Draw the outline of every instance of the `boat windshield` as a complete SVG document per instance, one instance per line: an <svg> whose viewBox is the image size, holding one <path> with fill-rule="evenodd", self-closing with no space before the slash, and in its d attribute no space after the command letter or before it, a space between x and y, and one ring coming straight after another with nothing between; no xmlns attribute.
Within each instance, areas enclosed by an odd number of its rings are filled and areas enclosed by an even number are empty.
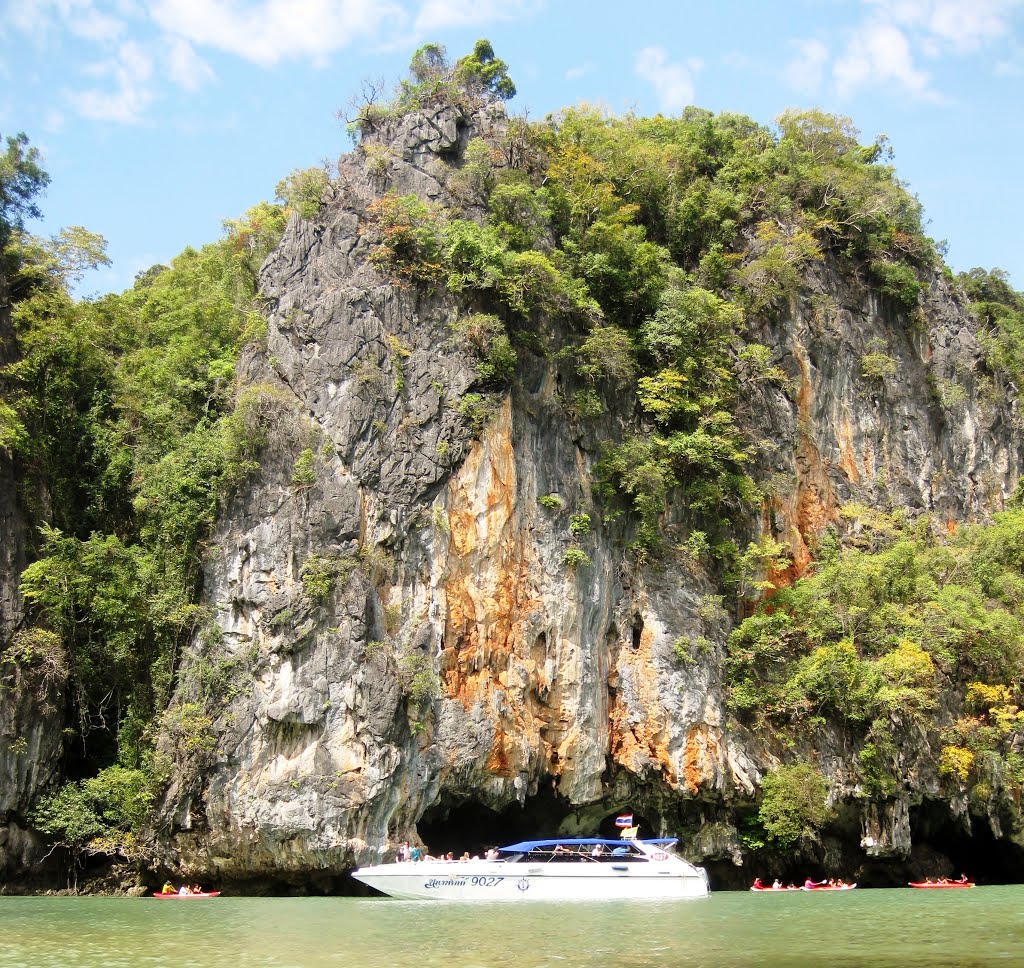
<svg viewBox="0 0 1024 968"><path fill-rule="evenodd" d="M538 845L523 853L517 853L507 858L510 862L523 861L534 863L563 862L648 861L648 857L632 843L617 843L613 846L601 844L552 843L552 844Z"/></svg>

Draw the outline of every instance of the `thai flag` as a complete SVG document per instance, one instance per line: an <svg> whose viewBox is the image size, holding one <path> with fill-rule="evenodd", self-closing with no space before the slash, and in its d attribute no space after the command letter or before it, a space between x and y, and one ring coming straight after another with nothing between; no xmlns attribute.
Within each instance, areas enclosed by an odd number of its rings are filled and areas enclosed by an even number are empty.
<svg viewBox="0 0 1024 968"><path fill-rule="evenodd" d="M615 821L615 826L618 828L625 829L633 826L633 814L622 814L617 817Z"/></svg>

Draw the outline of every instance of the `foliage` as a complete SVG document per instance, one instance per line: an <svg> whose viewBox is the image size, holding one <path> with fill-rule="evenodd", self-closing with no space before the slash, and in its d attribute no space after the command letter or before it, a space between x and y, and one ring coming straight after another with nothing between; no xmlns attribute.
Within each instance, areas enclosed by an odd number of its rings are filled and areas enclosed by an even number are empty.
<svg viewBox="0 0 1024 968"><path fill-rule="evenodd" d="M291 475L291 485L298 490L307 490L316 483L315 456L312 448L305 448L295 460Z"/></svg>
<svg viewBox="0 0 1024 968"><path fill-rule="evenodd" d="M480 89L488 92L503 100L508 100L515 96L516 88L507 72L507 63L496 57L492 46L487 39L476 40L472 53L461 58L456 62L453 74L453 78L457 84L468 89Z"/></svg>
<svg viewBox="0 0 1024 968"><path fill-rule="evenodd" d="M591 530L591 519L589 514L584 513L580 513L570 516L569 530L573 536L578 537L589 535Z"/></svg>
<svg viewBox="0 0 1024 968"><path fill-rule="evenodd" d="M331 186L329 174L324 167L312 167L293 171L287 178L279 182L275 189L275 197L284 205L286 210L297 212L301 218L309 220L316 215L323 204Z"/></svg>
<svg viewBox="0 0 1024 968"><path fill-rule="evenodd" d="M317 604L324 604L330 597L337 585L344 586L352 572L358 564L357 560L351 557L332 555L311 555L304 561L300 574L304 592L311 601ZM363 561L369 561L368 554Z"/></svg>
<svg viewBox="0 0 1024 968"><path fill-rule="evenodd" d="M45 795L38 800L31 813L31 820L36 828L53 839L56 844L70 850L76 863L81 852L115 854L130 858L138 854L139 848L137 835L150 810L154 797L153 777L142 771L112 765L100 771L97 775L78 782L68 783L52 794Z"/></svg>
<svg viewBox="0 0 1024 968"><path fill-rule="evenodd" d="M896 784L898 746L909 743L939 764L941 774L962 783L973 782L1016 796L1024 785L1024 777L1017 768L1013 744L1024 726L1017 686L1024 671L1024 625L1020 611L1024 590L1019 570L1024 559L1024 512L1016 510L997 514L990 525L966 527L940 540L929 528L914 529L874 517L877 530L856 537L868 546L844 548L792 587L775 592L768 605L741 623L729 637L725 664L729 704L734 713L749 722L803 734L827 723L841 728L862 745L859 761L864 789L871 795L888 795ZM934 718L938 709L956 710L954 723L938 733ZM859 523L870 519L865 510L850 509L848 520ZM942 740L931 749L921 746L922 735Z"/></svg>
<svg viewBox="0 0 1024 968"><path fill-rule="evenodd" d="M398 196L390 193L370 204L367 213L379 232L380 242L370 256L371 263L397 280L418 283L431 283L440 271L441 237L437 214L415 195Z"/></svg>
<svg viewBox="0 0 1024 968"><path fill-rule="evenodd" d="M562 562L569 570L574 570L580 567L589 567L591 564L591 560L587 554L581 549L577 548L569 548L563 553Z"/></svg>
<svg viewBox="0 0 1024 968"><path fill-rule="evenodd" d="M458 320L452 324L453 334L459 338L460 342L470 348L478 360L477 370L482 383L503 383L511 379L515 369L517 355L510 342L505 327L496 315L476 313Z"/></svg>
<svg viewBox="0 0 1024 968"><path fill-rule="evenodd" d="M459 105L466 110L492 99L508 100L516 94L514 83L508 75L507 64L497 57L489 40L479 38L474 45L473 51L450 65L445 47L437 42L426 43L415 51L410 61L407 78L402 80L392 98L386 102L379 102L380 88L376 85L365 86L362 103L355 104L353 113L348 118L355 131L364 136L371 134L383 123L421 109L447 104Z"/></svg>
<svg viewBox="0 0 1024 968"><path fill-rule="evenodd" d="M824 777L808 764L783 765L765 775L761 788L761 801L758 813L758 819L772 842L782 848L792 847L800 840L813 834L825 824L829 815L827 804L828 786Z"/></svg>
<svg viewBox="0 0 1024 968"><path fill-rule="evenodd" d="M31 628L56 635L67 664L69 696L77 740L70 767L87 775L119 756L124 763L143 763L155 732L149 726L170 698L177 653L203 620L197 601L205 544L222 503L253 466L269 421L280 414L281 400L257 386L234 398L234 363L245 341L258 337L254 273L285 224L278 208L262 204L231 224L221 242L185 251L170 263L140 274L131 290L90 302L72 302L66 286L80 271L104 258L102 239L72 226L47 243L18 235L21 280L30 280L12 314L21 356L4 368L6 441L24 469L23 500L39 529L22 582Z"/></svg>
<svg viewBox="0 0 1024 968"><path fill-rule="evenodd" d="M37 148L30 146L28 138L23 132L5 138L6 148L0 156L0 253L5 248L13 230L23 230L25 218L38 218L41 214L35 199L49 184L49 176L40 165L40 154Z"/></svg>
<svg viewBox="0 0 1024 968"><path fill-rule="evenodd" d="M894 376L898 368L897 361L885 353L876 351L867 353L860 357L861 374L864 379L882 383Z"/></svg>
<svg viewBox="0 0 1024 968"><path fill-rule="evenodd" d="M1008 380L1018 384L1024 379L1024 295L1012 289L1005 271L998 269L987 271L977 268L958 275L957 280L970 301L971 309L979 324L978 338L988 367L1002 384Z"/></svg>

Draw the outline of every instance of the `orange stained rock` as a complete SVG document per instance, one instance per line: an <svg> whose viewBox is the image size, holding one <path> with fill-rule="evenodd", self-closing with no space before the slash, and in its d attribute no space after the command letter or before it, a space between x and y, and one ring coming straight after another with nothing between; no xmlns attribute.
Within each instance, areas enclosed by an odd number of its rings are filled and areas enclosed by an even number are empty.
<svg viewBox="0 0 1024 968"><path fill-rule="evenodd" d="M721 758L720 744L716 735L703 723L695 726L688 732L683 757L683 777L686 790L692 794L696 794L702 782L714 779L715 767Z"/></svg>
<svg viewBox="0 0 1024 968"><path fill-rule="evenodd" d="M664 705L660 695L658 679L651 653L653 633L645 627L637 650L620 650L619 664L631 666L633 684L637 694L633 699L632 711L624 702L621 691L616 691L614 704L609 711L609 746L613 760L631 770L637 770L648 764L660 769L667 783L674 788L678 788L678 780L668 748L669 733L665 722ZM635 718L639 710L639 721Z"/></svg>
<svg viewBox="0 0 1024 968"><path fill-rule="evenodd" d="M810 405L813 393L811 383L810 366L805 347L799 340L794 342L793 351L794 359L800 369L800 380L797 392L797 399L798 415L801 421L808 419L810 414Z"/></svg>
<svg viewBox="0 0 1024 968"><path fill-rule="evenodd" d="M839 425L838 441L840 453L839 465L854 485L860 482L860 474L856 458L851 425L848 417L844 414Z"/></svg>
<svg viewBox="0 0 1024 968"><path fill-rule="evenodd" d="M865 442L864 452L862 456L862 463L865 476L869 478L874 477L875 454L874 449L869 442Z"/></svg>
<svg viewBox="0 0 1024 968"><path fill-rule="evenodd" d="M538 742L527 711L518 707L518 690L508 687L511 665L529 658L522 631L527 617L542 605L535 588L536 558L528 529L517 519L518 490L509 399L471 449L459 472L450 479L448 492L449 552L444 584L446 607L442 675L447 696L459 700L467 710L477 701L489 709L497 705L509 710L505 722L499 723L488 761L495 772L518 768L517 747L509 742L507 736L526 737L534 749ZM501 703L491 702L496 691L501 693Z"/></svg>
<svg viewBox="0 0 1024 968"><path fill-rule="evenodd" d="M507 747L507 734L499 728L495 733L494 739L484 768L491 774L502 777L511 776L509 751Z"/></svg>

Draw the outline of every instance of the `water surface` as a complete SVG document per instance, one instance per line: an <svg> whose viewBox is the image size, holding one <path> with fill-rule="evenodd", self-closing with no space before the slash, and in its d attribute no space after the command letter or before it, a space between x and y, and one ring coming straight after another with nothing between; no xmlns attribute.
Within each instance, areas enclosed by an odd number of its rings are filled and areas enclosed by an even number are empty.
<svg viewBox="0 0 1024 968"><path fill-rule="evenodd" d="M314 968L325 966L417 968L641 968L645 966L706 966L712 968L847 966L1003 966L1024 964L1024 887L982 887L967 891L861 890L839 894L786 893L779 896L721 892L705 899L665 902L583 902L579 903L398 901L384 898L257 899L224 897L203 901L108 898L0 898L0 966L8 968L137 968L142 965L163 968Z"/></svg>

